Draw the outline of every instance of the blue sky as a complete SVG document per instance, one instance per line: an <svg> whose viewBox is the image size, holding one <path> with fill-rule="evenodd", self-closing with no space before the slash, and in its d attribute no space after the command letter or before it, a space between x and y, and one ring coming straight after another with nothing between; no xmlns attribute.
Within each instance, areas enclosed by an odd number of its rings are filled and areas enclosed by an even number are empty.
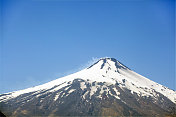
<svg viewBox="0 0 176 117"><path fill-rule="evenodd" d="M1 9L0 22L1 26L0 31L1 37L0 44L1 54L0 75L0 93L2 93L22 89L41 84L76 71L85 66L93 57L97 58L106 56L115 58L136 72L152 80L168 87L172 89L176 89L175 86L176 83L175 78L175 41L174 37L175 31L174 12L175 4L175 0L93 0L15 0L0 0Z"/></svg>

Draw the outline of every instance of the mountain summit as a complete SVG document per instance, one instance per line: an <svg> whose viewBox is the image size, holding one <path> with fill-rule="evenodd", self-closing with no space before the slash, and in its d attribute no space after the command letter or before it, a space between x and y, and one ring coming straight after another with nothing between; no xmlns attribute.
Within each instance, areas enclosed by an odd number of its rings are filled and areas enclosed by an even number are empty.
<svg viewBox="0 0 176 117"><path fill-rule="evenodd" d="M102 66L98 69L102 69L106 66L108 66L110 68L114 68L119 69L120 68L129 69L127 67L118 61L114 58L113 58L105 57L107 58L102 58L100 59L95 63L88 68L88 69L94 66L100 65Z"/></svg>
<svg viewBox="0 0 176 117"><path fill-rule="evenodd" d="M37 86L30 88L18 91L8 93L0 95L0 109L5 115L10 116L165 116L170 114L170 108L174 108L176 105L176 92L168 88L150 80L138 74L127 67L115 59L113 58L102 58L89 67L73 74L60 78L42 85Z"/></svg>

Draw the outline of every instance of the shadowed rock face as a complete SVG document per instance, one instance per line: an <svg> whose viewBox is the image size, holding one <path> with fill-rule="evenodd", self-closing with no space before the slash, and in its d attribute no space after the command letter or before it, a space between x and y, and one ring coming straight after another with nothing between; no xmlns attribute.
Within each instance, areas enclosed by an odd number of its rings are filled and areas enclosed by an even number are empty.
<svg viewBox="0 0 176 117"><path fill-rule="evenodd" d="M1 111L0 112L0 117L6 117Z"/></svg>
<svg viewBox="0 0 176 117"><path fill-rule="evenodd" d="M142 79L146 82L150 83L157 86L163 90L171 91L164 87L154 83L134 73L127 67L115 59L113 58L105 58L100 60L85 70L91 70L87 72L85 71L76 75L69 76L74 78L69 80L69 77L65 77L65 79L60 79L40 87L34 87L35 90L25 91L25 90L14 93L2 94L0 96L0 108L1 112L7 116L23 117L36 116L48 116L52 117L59 116L156 116L163 117L166 115L170 115L171 111L170 108L175 107L176 104L172 101L163 93L155 89L155 87L150 88L149 85L144 83L145 86L140 85L136 84L136 80L139 76L139 80ZM93 72L94 74L89 74L89 72ZM82 74L86 72L86 75Z"/></svg>

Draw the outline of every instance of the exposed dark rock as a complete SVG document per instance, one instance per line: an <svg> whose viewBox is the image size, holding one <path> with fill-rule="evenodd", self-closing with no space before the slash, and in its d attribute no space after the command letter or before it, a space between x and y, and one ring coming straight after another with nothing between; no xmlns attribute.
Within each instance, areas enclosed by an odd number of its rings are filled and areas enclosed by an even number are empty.
<svg viewBox="0 0 176 117"><path fill-rule="evenodd" d="M0 112L0 117L6 117L1 111Z"/></svg>

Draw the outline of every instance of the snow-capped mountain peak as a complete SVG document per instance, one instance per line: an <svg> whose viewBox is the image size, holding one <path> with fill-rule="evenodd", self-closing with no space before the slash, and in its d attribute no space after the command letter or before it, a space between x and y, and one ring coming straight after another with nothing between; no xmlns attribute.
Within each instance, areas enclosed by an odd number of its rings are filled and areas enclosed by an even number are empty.
<svg viewBox="0 0 176 117"><path fill-rule="evenodd" d="M157 92L161 93L162 94L168 98L173 102L175 103L176 97L176 92L167 88L144 77L134 72L124 65L115 59L113 58L102 58L89 67L73 74L55 80L45 84L30 88L10 93L9 92L5 99L9 99L8 96L11 98L14 97L18 96L24 93L27 93L35 91L44 90L49 89L53 87L62 84L66 84L55 88L56 89L52 91L54 91L64 87L68 85L67 82L73 82L73 80L77 79L81 79L85 81L90 83L95 82L100 82L100 83L104 82L110 85L113 85L118 83L119 85L122 89L126 88L130 90L132 94L133 93L137 93L140 96L146 96L157 97ZM1 96L0 99L3 100L3 96ZM82 87L84 87L83 84ZM99 87L100 88L98 85L97 88ZM106 90L102 91L103 92Z"/></svg>
<svg viewBox="0 0 176 117"><path fill-rule="evenodd" d="M112 69L113 67L113 70L116 70L120 68L126 69L130 69L128 68L124 65L115 59L115 58L106 57L104 58L100 58L99 60L89 67L86 69L89 69L93 67L95 67L97 69L103 69L104 67L107 68Z"/></svg>
<svg viewBox="0 0 176 117"><path fill-rule="evenodd" d="M119 100L126 104L128 103L126 99L125 95L129 95L135 97L136 101L143 99L151 100L151 102L157 105L163 106L162 109L166 105L171 105L176 104L176 92L168 88L150 80L138 74L127 67L120 62L113 58L105 57L107 58L102 58L89 67L78 72L69 75L38 86L18 91L8 93L0 95L0 102L8 103L10 101L15 100L19 100L19 98L23 100L32 101L34 96L36 98L53 95L50 97L54 102L59 100L59 103L65 103L60 100L76 93L81 99L86 101L94 99L103 100L107 98L111 97L117 100ZM45 100L42 97L41 102Z"/></svg>

